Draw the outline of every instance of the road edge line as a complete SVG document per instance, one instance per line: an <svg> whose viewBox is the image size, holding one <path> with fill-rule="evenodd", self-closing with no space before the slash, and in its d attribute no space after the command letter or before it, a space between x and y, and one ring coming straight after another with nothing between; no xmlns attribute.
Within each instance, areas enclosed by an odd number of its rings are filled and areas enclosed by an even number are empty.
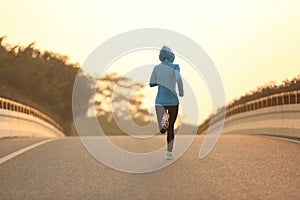
<svg viewBox="0 0 300 200"><path fill-rule="evenodd" d="M270 138L271 138L279 140L286 141L294 143L296 143L300 144L300 141L299 140L295 140L291 139L278 136L272 136L264 135L261 137Z"/></svg>
<svg viewBox="0 0 300 200"><path fill-rule="evenodd" d="M50 138L52 139L48 139L31 145L23 148L7 155L1 158L0 159L0 165L20 155L32 149L42 145L58 139L61 139L59 138Z"/></svg>

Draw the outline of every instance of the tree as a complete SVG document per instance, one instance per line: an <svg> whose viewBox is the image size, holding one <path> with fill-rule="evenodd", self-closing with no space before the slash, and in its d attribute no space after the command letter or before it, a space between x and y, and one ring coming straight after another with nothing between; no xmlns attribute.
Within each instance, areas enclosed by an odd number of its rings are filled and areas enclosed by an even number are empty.
<svg viewBox="0 0 300 200"><path fill-rule="evenodd" d="M72 94L74 82L77 74L84 88L82 88L85 92L81 99L83 101L78 101L80 105L75 105L75 107L80 107L82 113L87 113L88 105L85 106L81 104L92 97L92 82L90 77L82 73L78 64L68 63L68 57L60 54L49 51L42 52L34 47L35 43L33 42L25 47L17 45L13 47L3 43L5 37L0 37L0 82L3 89L1 91L0 96L4 97L26 104L39 110L48 115L59 123L64 129L66 134L69 134L71 124L73 120L72 109Z"/></svg>
<svg viewBox="0 0 300 200"><path fill-rule="evenodd" d="M122 76L117 73L109 73L103 75L98 81L96 88L95 105L96 103L97 115L100 117L105 117L109 121L113 121L113 115L119 119L124 120L130 120L130 117L138 123L149 122L149 113L147 109L143 107L143 102L144 96L142 92L145 86L144 84L135 82L131 79L127 77Z"/></svg>

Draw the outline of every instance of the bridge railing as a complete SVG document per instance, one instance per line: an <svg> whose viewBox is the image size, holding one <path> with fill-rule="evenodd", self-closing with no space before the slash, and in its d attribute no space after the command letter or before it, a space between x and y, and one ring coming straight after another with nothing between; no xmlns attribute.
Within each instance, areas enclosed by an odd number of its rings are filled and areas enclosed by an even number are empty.
<svg viewBox="0 0 300 200"><path fill-rule="evenodd" d="M226 110L226 117L230 117L230 116L245 112L247 112L251 111L268 107L283 105L296 104L300 104L300 91L294 91L290 92L285 92L278 94L276 94L251 101L235 106Z"/></svg>
<svg viewBox="0 0 300 200"><path fill-rule="evenodd" d="M61 131L63 131L63 128L51 118L38 110L25 105L12 100L7 99L0 97L0 109L2 109L12 111L29 115L36 117L50 124L56 128Z"/></svg>
<svg viewBox="0 0 300 200"><path fill-rule="evenodd" d="M200 126L198 132L201 133L209 128L210 124L212 126L216 123L225 118L226 120L231 117L239 114L257 110L270 107L285 105L300 104L300 90L295 91L285 92L268 96L260 98L237 105L232 107L228 106L224 107L220 109L214 114L209 118L212 120L207 120L201 125Z"/></svg>

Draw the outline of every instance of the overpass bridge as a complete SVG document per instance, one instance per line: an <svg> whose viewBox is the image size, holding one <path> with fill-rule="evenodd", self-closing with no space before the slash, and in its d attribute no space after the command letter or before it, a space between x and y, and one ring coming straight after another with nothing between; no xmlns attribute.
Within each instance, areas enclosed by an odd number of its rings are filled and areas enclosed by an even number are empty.
<svg viewBox="0 0 300 200"><path fill-rule="evenodd" d="M199 132L203 134L210 128L211 130L216 129L224 124L222 134L255 134L268 135L292 138L300 138L300 91L294 91L290 92L285 92L261 98L231 107L227 107L220 110L211 117L211 121L208 121L200 127Z"/></svg>
<svg viewBox="0 0 300 200"><path fill-rule="evenodd" d="M299 107L300 103L299 92L285 93L261 99L228 109L227 112L218 112L211 124L211 128L219 126L222 117L226 116L223 132L216 145L208 155L202 159L198 158L199 149L205 138L205 134L197 135L192 144L181 157L172 161L165 161L164 154L136 165L171 162L167 167L148 173L135 174L118 171L104 164L98 160L87 150L78 137L57 137L53 139L37 138L28 138L0 139L0 178L1 182L0 193L0 199L296 199L300 199L300 141L295 139L282 140L278 138L261 136L265 134L294 138L299 136ZM148 140L132 139L130 137L116 136L109 138L116 146L120 145L124 149L131 152L148 152L144 150L155 150L165 146L165 135L158 135ZM32 110L1 102L1 108L24 115L37 118ZM87 137L84 139L94 143L96 137ZM208 126L202 126L202 133L206 132ZM46 122L38 116L39 120ZM175 143L175 148L179 148Z"/></svg>
<svg viewBox="0 0 300 200"><path fill-rule="evenodd" d="M0 97L0 138L7 137L64 137L63 130L61 126L48 116L39 111L38 110L23 104L7 99Z"/></svg>

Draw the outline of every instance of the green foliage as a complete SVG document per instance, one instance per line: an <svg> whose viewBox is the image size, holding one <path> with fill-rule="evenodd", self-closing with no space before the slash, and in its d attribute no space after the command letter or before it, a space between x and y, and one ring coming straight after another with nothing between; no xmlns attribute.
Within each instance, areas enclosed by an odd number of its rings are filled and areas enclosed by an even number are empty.
<svg viewBox="0 0 300 200"><path fill-rule="evenodd" d="M254 90L242 96L238 99L234 100L233 102L226 106L226 110L242 104L255 100L265 97L267 97L275 94L279 94L284 92L299 91L300 89L300 73L298 76L290 80L288 79L283 80L281 84L276 86L275 82L271 81L269 84L259 87L258 87ZM199 126L198 133L203 133L208 127L212 116L210 116ZM221 113L223 110L224 112L225 104L224 107L219 108L217 112L217 113Z"/></svg>
<svg viewBox="0 0 300 200"><path fill-rule="evenodd" d="M51 117L63 127L67 135L77 135L73 122L72 105L73 86L76 77L79 93L74 96L76 105L73 105L73 112L75 112L75 116L86 116L91 103L91 98L93 98L94 90L96 91L96 98L95 102L97 109L97 114L101 122L102 126L114 130L113 132L120 132L114 122L112 112L116 112L118 120L125 121L131 118L137 123L141 125L149 122L149 114L147 109L143 108L142 103L144 97L141 92L144 86L143 84L137 83L129 78L116 73L105 74L95 83L94 78L82 72L78 64L72 64L68 63L68 57L63 55L48 51L42 52L34 47L34 42L25 47L19 46L11 46L3 43L5 37L1 37L0 42L0 96L14 100L25 104L37 109ZM117 103L114 111L110 109L112 101ZM129 113L125 111L129 108Z"/></svg>
<svg viewBox="0 0 300 200"><path fill-rule="evenodd" d="M77 73L81 73L81 71L77 64L72 64L68 63L68 57L53 52L47 51L42 52L34 47L34 43L29 44L27 47L17 46L12 47L8 45L3 44L4 36L0 40L0 80L1 88L9 88L0 91L0 95L7 98L27 104L47 114L59 123L64 128L66 133L69 134L71 123L73 121L72 110L72 93L74 81ZM91 89L92 81L90 77L81 75L79 80L85 82L86 90L86 96L82 96L82 102L88 101L91 97ZM14 95L9 91L14 90ZM74 105L80 107L83 105Z"/></svg>
<svg viewBox="0 0 300 200"><path fill-rule="evenodd" d="M114 118L118 118L118 120L128 120L131 118L137 122L142 123L149 121L149 113L147 109L143 107L143 102L144 96L142 91L145 85L134 81L128 77L123 76L117 73L105 73L98 81L96 87L96 96L95 100L97 116L102 116L111 121L113 117L112 115L114 112Z"/></svg>
<svg viewBox="0 0 300 200"><path fill-rule="evenodd" d="M256 90L252 91L251 92L246 94L238 99L233 101L227 108L229 108L251 101L261 98L273 95L275 94L279 94L285 92L295 91L300 90L300 73L298 76L290 80L287 79L283 80L281 84L280 85L276 85L272 80L269 84L259 87L257 87Z"/></svg>

